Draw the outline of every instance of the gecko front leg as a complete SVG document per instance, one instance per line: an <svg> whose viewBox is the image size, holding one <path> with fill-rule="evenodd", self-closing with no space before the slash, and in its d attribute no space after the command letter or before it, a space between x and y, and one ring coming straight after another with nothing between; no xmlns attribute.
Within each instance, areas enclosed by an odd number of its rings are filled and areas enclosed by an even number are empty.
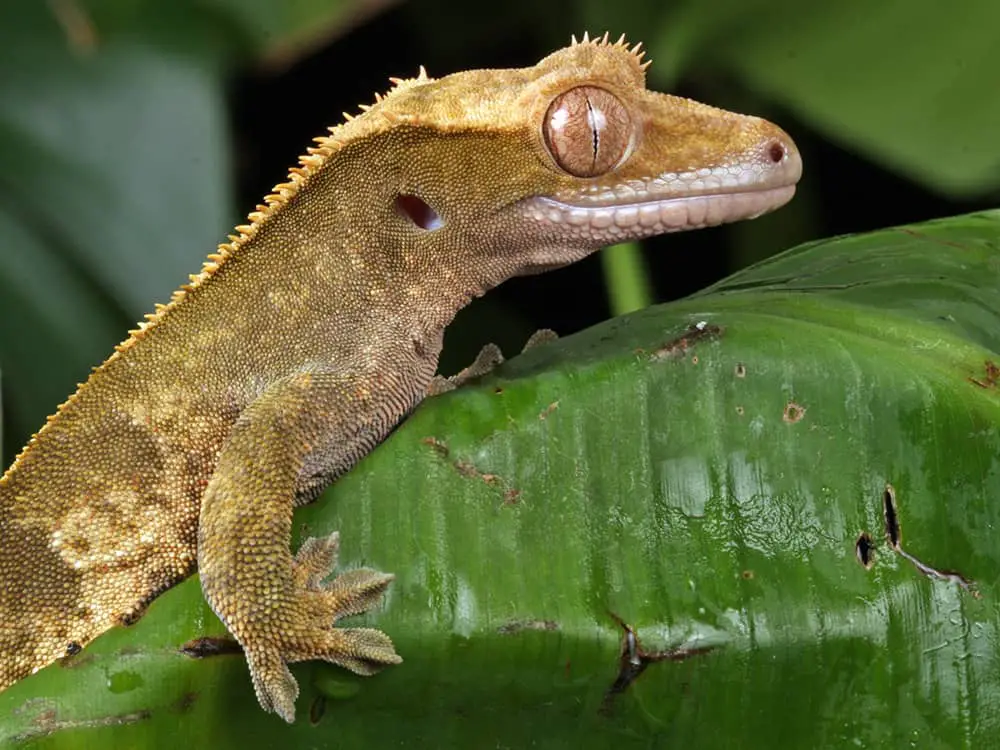
<svg viewBox="0 0 1000 750"><path fill-rule="evenodd" d="M390 639L377 629L332 627L338 619L366 611L377 604L393 576L366 569L350 571L324 583L336 562L337 536L307 540L293 558L289 548L295 500L306 458L318 444L329 443L332 435L339 448L335 461L350 464L374 445L386 422L378 410L358 416L364 408L349 380L327 371L297 373L271 386L240 415L223 447L203 497L199 523L198 560L203 591L210 605L243 648L260 705L292 723L299 688L286 664L320 658L364 675L401 661ZM341 415L352 414L349 426Z"/></svg>

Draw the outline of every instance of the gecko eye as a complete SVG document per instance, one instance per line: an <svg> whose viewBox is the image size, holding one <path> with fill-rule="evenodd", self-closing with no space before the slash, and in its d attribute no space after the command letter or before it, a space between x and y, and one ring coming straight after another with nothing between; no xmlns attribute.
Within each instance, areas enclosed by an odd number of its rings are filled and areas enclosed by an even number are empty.
<svg viewBox="0 0 1000 750"><path fill-rule="evenodd" d="M592 177L606 173L620 163L628 147L631 137L631 123L627 110L617 97L603 89L592 86L579 86L563 93L552 102L545 116L543 131L546 145L556 163L567 172L577 177Z"/></svg>

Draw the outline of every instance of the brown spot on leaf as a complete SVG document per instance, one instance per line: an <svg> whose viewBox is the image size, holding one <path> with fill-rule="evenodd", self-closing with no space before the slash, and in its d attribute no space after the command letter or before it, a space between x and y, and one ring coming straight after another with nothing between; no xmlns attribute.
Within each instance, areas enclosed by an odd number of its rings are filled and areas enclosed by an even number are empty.
<svg viewBox="0 0 1000 750"><path fill-rule="evenodd" d="M892 547L898 549L901 542L901 532L896 508L895 495L895 491L891 484L887 484L883 493L883 513L886 537Z"/></svg>
<svg viewBox="0 0 1000 750"><path fill-rule="evenodd" d="M649 357L654 361L661 361L667 359L679 359L685 356L688 350L698 343L720 337L725 332L722 327L701 322L690 326L682 335L673 339L654 351ZM693 358L693 363L697 364L697 359Z"/></svg>
<svg viewBox="0 0 1000 750"><path fill-rule="evenodd" d="M931 242L947 247L955 248L967 251L969 247L956 242L945 240L935 236L916 231L912 229L903 227L905 228L898 228L898 231L920 240Z"/></svg>
<svg viewBox="0 0 1000 750"><path fill-rule="evenodd" d="M323 694L319 694L310 705L309 712L309 720L311 725L315 726L320 722L325 714L326 708L326 698Z"/></svg>
<svg viewBox="0 0 1000 750"><path fill-rule="evenodd" d="M69 49L79 57L88 57L96 51L101 41L92 18L85 8L85 4L75 0L49 0L48 5L53 17L60 26L67 40Z"/></svg>
<svg viewBox="0 0 1000 750"><path fill-rule="evenodd" d="M543 421L556 410L559 406L559 401L554 401L547 406L539 415L539 420Z"/></svg>
<svg viewBox="0 0 1000 750"><path fill-rule="evenodd" d="M983 388L990 389L995 388L1000 380L1000 368L992 360L986 360L984 364L984 374L982 380L971 377L967 379L972 383Z"/></svg>
<svg viewBox="0 0 1000 750"><path fill-rule="evenodd" d="M455 470L462 476L466 478L476 478L479 474L478 470L470 463L463 461L455 461L452 465Z"/></svg>
<svg viewBox="0 0 1000 750"><path fill-rule="evenodd" d="M86 668L95 662L97 658L93 652L84 649L74 654L68 653L57 662L61 667L69 669L77 669Z"/></svg>
<svg viewBox="0 0 1000 750"><path fill-rule="evenodd" d="M196 702L198 697L198 693L193 691L188 691L181 696L178 700L174 702L172 706L173 710L179 713L185 713L191 710Z"/></svg>
<svg viewBox="0 0 1000 750"><path fill-rule="evenodd" d="M451 453L446 443L437 439L437 438L428 436L422 439L421 443L430 447L443 459L447 459Z"/></svg>
<svg viewBox="0 0 1000 750"><path fill-rule="evenodd" d="M551 632L560 630L558 623L552 620L532 619L534 620L512 620L498 627L497 632L502 635L512 635L527 631L538 631Z"/></svg>
<svg viewBox="0 0 1000 750"><path fill-rule="evenodd" d="M794 424L798 422L805 416L806 408L794 402L788 402L784 408L783 417L783 421L789 424Z"/></svg>
<svg viewBox="0 0 1000 750"><path fill-rule="evenodd" d="M450 450L445 443L433 437L425 437L420 442L432 448L441 459L446 460L459 475L465 478L481 480L488 485L502 490L502 498L505 505L516 504L516 500L520 497L522 491L519 489L506 487L506 482L499 475L482 471L471 462L457 459L452 459Z"/></svg>
<svg viewBox="0 0 1000 750"><path fill-rule="evenodd" d="M734 369L734 373L735 377L740 378L745 378L747 373L745 365L742 363L737 363Z"/></svg>
<svg viewBox="0 0 1000 750"><path fill-rule="evenodd" d="M32 722L37 726L44 727L50 725L56 721L58 716L58 713L55 708L47 708L35 715Z"/></svg>
<svg viewBox="0 0 1000 750"><path fill-rule="evenodd" d="M60 732L82 729L93 729L105 727L114 727L146 721L152 718L152 712L146 709L115 715L103 716L92 719L74 719L60 720L58 712L46 706L46 709L35 716L32 721L34 728L8 737L12 745L28 744L35 740Z"/></svg>
<svg viewBox="0 0 1000 750"><path fill-rule="evenodd" d="M184 643L179 650L183 655L193 658L203 658L242 653L242 649L238 642L231 638L221 637L202 637Z"/></svg>

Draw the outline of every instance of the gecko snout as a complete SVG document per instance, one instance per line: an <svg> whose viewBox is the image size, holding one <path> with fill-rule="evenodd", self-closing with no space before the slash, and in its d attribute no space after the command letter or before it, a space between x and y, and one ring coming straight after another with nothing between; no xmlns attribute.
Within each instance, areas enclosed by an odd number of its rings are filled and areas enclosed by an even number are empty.
<svg viewBox="0 0 1000 750"><path fill-rule="evenodd" d="M791 137L781 128L768 122L764 121L764 131L758 143L756 150L759 156L759 162L767 171L768 177L767 182L769 187L794 186L802 175L802 160L797 147Z"/></svg>

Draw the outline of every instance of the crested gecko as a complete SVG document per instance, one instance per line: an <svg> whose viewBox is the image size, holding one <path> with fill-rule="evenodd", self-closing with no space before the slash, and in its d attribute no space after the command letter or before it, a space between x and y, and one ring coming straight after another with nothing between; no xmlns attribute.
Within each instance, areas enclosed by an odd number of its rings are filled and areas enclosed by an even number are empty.
<svg viewBox="0 0 1000 750"><path fill-rule="evenodd" d="M336 562L337 536L308 540L291 554L292 512L353 466L423 399L433 384L444 328L468 301L515 275L536 273L571 263L610 243L755 217L787 203L802 172L799 154L789 135L767 121L647 90L640 46L585 36L526 69L468 71L433 80L422 70L322 137L195 276L137 327L37 432L0 480L0 689L81 648L109 627L134 621L157 595L198 570L205 598L243 649L260 706L293 722L298 687L286 664L320 658L365 675L401 661L389 637L376 629L333 627L338 619L366 611L378 602L393 576L364 568L326 580Z"/></svg>

